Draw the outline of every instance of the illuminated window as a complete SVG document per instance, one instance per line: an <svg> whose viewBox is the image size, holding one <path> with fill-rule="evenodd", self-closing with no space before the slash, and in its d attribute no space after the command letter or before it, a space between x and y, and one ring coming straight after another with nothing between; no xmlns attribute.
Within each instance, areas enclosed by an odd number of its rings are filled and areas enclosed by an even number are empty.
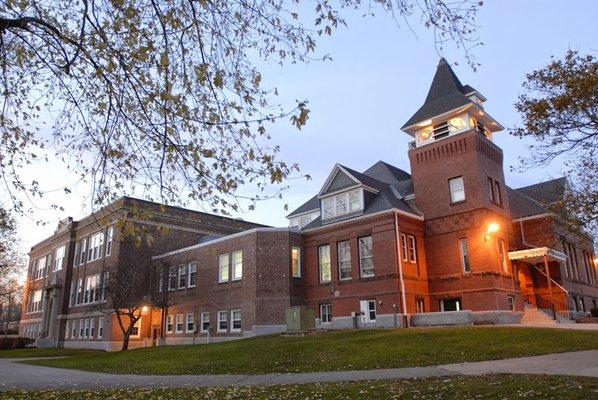
<svg viewBox="0 0 598 400"><path fill-rule="evenodd" d="M339 277L340 280L347 280L351 279L351 259L350 246L349 241L338 242L337 246Z"/></svg>
<svg viewBox="0 0 598 400"><path fill-rule="evenodd" d="M301 261L300 248L298 247L293 247L291 250L291 260L292 276L296 278L300 278L301 276Z"/></svg>
<svg viewBox="0 0 598 400"><path fill-rule="evenodd" d="M64 257L65 255L65 246L63 245L56 249L55 254L54 267L54 271L56 271L62 269Z"/></svg>
<svg viewBox="0 0 598 400"><path fill-rule="evenodd" d="M451 203L455 203L466 200L465 199L464 183L462 175L451 179L449 179L449 183L450 195Z"/></svg>
<svg viewBox="0 0 598 400"><path fill-rule="evenodd" d="M132 330L130 337L133 338L138 338L140 337L141 319L140 317L135 323Z"/></svg>
<svg viewBox="0 0 598 400"><path fill-rule="evenodd" d="M219 258L219 283L228 282L229 278L229 254L222 254Z"/></svg>
<svg viewBox="0 0 598 400"><path fill-rule="evenodd" d="M320 282L331 282L331 276L330 253L330 246L328 245L318 246L319 264Z"/></svg>
<svg viewBox="0 0 598 400"><path fill-rule="evenodd" d="M449 126L447 121L443 122L433 126L433 135L435 140L437 140L448 136L449 134Z"/></svg>
<svg viewBox="0 0 598 400"><path fill-rule="evenodd" d="M233 261L232 270L232 280L238 280L242 279L243 257L243 252L241 251L237 251L232 254Z"/></svg>

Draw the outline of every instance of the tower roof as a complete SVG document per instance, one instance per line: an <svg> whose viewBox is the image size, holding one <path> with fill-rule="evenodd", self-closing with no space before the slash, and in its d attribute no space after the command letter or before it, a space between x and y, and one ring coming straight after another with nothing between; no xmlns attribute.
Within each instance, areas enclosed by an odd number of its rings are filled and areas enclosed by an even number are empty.
<svg viewBox="0 0 598 400"><path fill-rule="evenodd" d="M446 60L447 59L441 58L438 64L436 72L424 103L414 115L403 125L402 130L423 121L466 105L473 104L473 101L466 96L477 91L471 86L462 84Z"/></svg>

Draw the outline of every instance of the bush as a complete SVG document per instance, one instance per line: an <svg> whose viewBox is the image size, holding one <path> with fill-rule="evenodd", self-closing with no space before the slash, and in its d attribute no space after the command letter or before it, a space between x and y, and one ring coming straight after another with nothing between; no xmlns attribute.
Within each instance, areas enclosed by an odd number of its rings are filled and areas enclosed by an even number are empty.
<svg viewBox="0 0 598 400"><path fill-rule="evenodd" d="M598 317L598 308L592 308L590 311L592 317Z"/></svg>
<svg viewBox="0 0 598 400"><path fill-rule="evenodd" d="M0 338L0 349L11 349L24 348L30 346L34 343L34 340L30 338L20 337L12 338Z"/></svg>

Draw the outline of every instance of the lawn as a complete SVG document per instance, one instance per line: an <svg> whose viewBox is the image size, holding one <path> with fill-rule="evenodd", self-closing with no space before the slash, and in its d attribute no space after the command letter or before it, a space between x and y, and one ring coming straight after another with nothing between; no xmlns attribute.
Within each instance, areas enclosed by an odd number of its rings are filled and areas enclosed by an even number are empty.
<svg viewBox="0 0 598 400"><path fill-rule="evenodd" d="M461 377L392 381L374 381L256 387L230 387L203 389L118 389L91 391L24 391L0 392L0 399L15 399L54 400L81 399L92 400L145 399L176 400L181 399L214 400L256 399L267 400L297 400L310 399L329 400L352 399L368 400L401 399L509 399L514 398L537 399L558 399L569 400L595 398L598 394L598 379L556 376L508 375L496 375L480 377Z"/></svg>
<svg viewBox="0 0 598 400"><path fill-rule="evenodd" d="M79 354L68 358L27 361L37 365L116 373L139 374L253 374L289 372L324 371L427 366L458 362L487 360L579 350L598 349L598 336L597 332L547 329L495 327L458 327L454 328L379 329L317 333L302 337L269 336L207 345L158 347L111 353L92 352Z"/></svg>
<svg viewBox="0 0 598 400"><path fill-rule="evenodd" d="M24 348L18 349L0 350L0 358L27 358L48 357L52 357L75 356L75 355L99 353L99 351L75 349L65 349L43 348Z"/></svg>

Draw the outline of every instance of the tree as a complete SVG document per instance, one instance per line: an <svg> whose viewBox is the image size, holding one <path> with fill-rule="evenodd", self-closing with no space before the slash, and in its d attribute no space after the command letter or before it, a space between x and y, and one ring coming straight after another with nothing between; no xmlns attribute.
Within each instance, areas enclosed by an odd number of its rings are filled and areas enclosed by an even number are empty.
<svg viewBox="0 0 598 400"><path fill-rule="evenodd" d="M344 24L343 10L362 7L362 0L316 0L312 3L296 0L175 0L166 2L154 0L4 0L0 5L0 78L2 94L0 121L0 170L6 190L15 210L23 211L27 206L25 198L39 199L45 192L38 179L28 180L21 173L23 167L37 159L56 155L93 187L92 200L97 207L137 187L150 199L170 203L201 202L211 211L228 213L246 203L251 209L257 200L281 194L267 189L298 171L298 167L278 158L279 147L271 143L269 125L283 118L299 129L309 120L307 101L297 101L294 107L275 105L277 88L264 86L257 60L280 63L294 63L326 58L315 54L317 39ZM439 46L450 40L463 48L470 64L476 65L468 50L476 45L474 17L482 2L470 0L374 0L381 9L392 14L396 21L417 21L434 30ZM256 188L256 194L243 197L238 188L250 184ZM364 5L371 11L372 1Z"/></svg>
<svg viewBox="0 0 598 400"><path fill-rule="evenodd" d="M13 281L18 273L23 269L24 265L23 255L19 249L15 234L15 225L14 218L10 215L8 211L0 207L0 296L4 294L12 291Z"/></svg>
<svg viewBox="0 0 598 400"><path fill-rule="evenodd" d="M548 65L527 75L523 87L525 93L520 96L515 106L522 118L522 124L510 132L519 137L530 137L538 141L531 146L531 157L522 159L523 168L540 167L545 166L558 159L564 161L565 173L571 185L563 199L552 205L552 210L570 224L571 230L583 229L596 233L598 221L598 155L596 151L598 147L598 63L593 55L580 55L577 51L569 50L562 59L553 59Z"/></svg>

